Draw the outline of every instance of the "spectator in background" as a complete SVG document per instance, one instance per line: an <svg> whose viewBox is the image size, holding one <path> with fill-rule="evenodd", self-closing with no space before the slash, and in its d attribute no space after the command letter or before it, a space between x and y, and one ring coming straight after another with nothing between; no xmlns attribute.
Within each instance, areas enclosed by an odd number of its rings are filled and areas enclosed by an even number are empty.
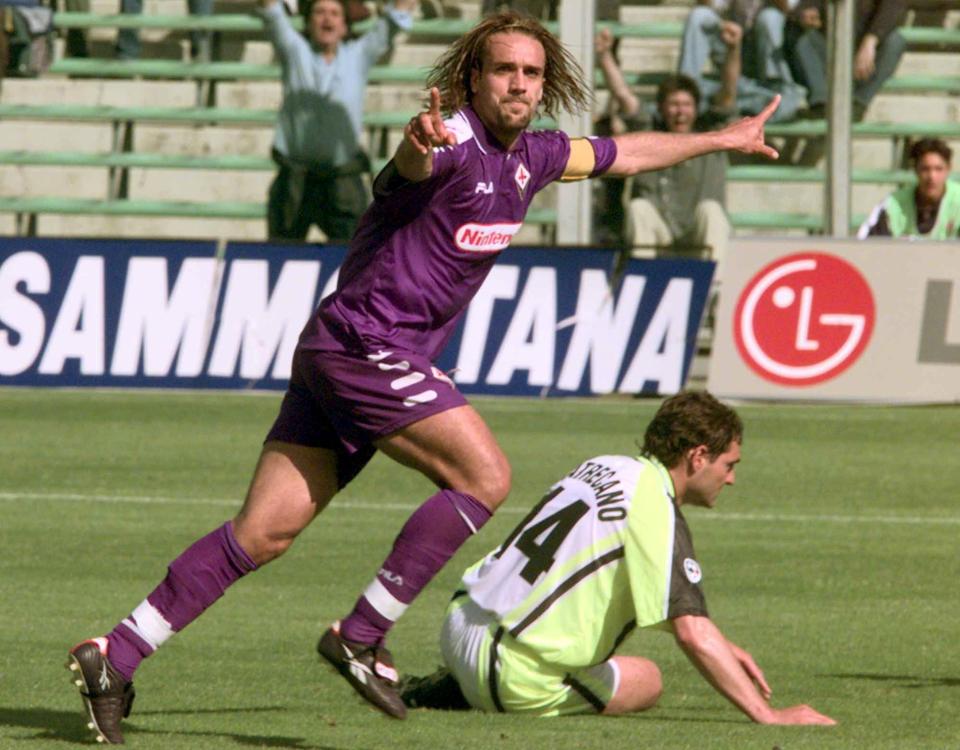
<svg viewBox="0 0 960 750"><path fill-rule="evenodd" d="M4 16L7 10L0 3L0 93L3 93L3 77L7 70L7 66L10 62L10 46L7 40L7 31Z"/></svg>
<svg viewBox="0 0 960 750"><path fill-rule="evenodd" d="M894 192L875 208L860 228L857 235L859 239L881 236L947 240L960 237L960 185L949 180L952 151L942 139L926 138L915 143L911 149L910 155L917 178L917 185L904 187Z"/></svg>
<svg viewBox="0 0 960 750"><path fill-rule="evenodd" d="M129 60L139 59L141 49L138 29L122 29L118 32L115 52L118 59ZM200 31L191 31L191 58L198 62L208 62L212 57L212 38L210 31ZM213 0L186 0L190 14L204 16L213 14ZM121 0L121 13L140 14L143 9L143 0ZM86 3L89 11L89 0L79 0Z"/></svg>
<svg viewBox="0 0 960 750"><path fill-rule="evenodd" d="M905 0L857 0L856 7L853 107L853 119L861 122L871 101L885 82L894 73L906 46L904 38L896 29L903 21L906 11ZM826 21L824 0L801 0L792 18L801 31L789 54L791 67L799 81L808 89L808 117L819 119L824 117L828 94Z"/></svg>
<svg viewBox="0 0 960 750"><path fill-rule="evenodd" d="M481 14L485 16L503 10L512 10L529 15L542 21L548 20L553 21L557 20L559 5L559 0L483 0L481 7ZM595 16L597 21L619 21L620 0L595 0Z"/></svg>
<svg viewBox="0 0 960 750"><path fill-rule="evenodd" d="M690 159L663 170L634 175L627 211L627 246L635 248L665 248L698 256L706 253L718 263L725 253L730 234L730 224L724 209L727 158L724 152L715 152ZM711 130L726 124L733 113L739 71L741 34L739 25L733 24L722 29L722 38L729 47L721 85L705 108L701 107L701 93L694 79L684 75L675 75L662 82L657 91L657 114L652 123L644 119L640 101L626 84L609 48L611 39L606 29L597 36L597 60L627 130L650 129L678 133Z"/></svg>
<svg viewBox="0 0 960 750"><path fill-rule="evenodd" d="M9 52L8 35L6 27L6 10L0 2L0 92L2 92L2 82L9 63Z"/></svg>
<svg viewBox="0 0 960 750"><path fill-rule="evenodd" d="M67 57L84 58L89 56L87 37L85 30L78 28L71 28L66 30L65 38L66 48L65 53ZM87 13L91 12L90 0L55 0L51 4L55 12L66 11L66 12Z"/></svg>
<svg viewBox="0 0 960 750"><path fill-rule="evenodd" d="M731 54L740 55L740 71L736 86L735 106L737 114L752 115L762 110L766 103L778 92L783 99L771 122L792 120L801 108L804 92L794 79L784 53L784 40L786 13L797 0L709 0L698 0L697 6L692 9L684 26L678 72L694 80L702 94L701 113L705 112L714 96L724 84L724 73ZM743 42L734 49L727 41L734 26ZM712 72L704 73L708 60L712 63Z"/></svg>
<svg viewBox="0 0 960 750"><path fill-rule="evenodd" d="M410 11L416 0L396 0L363 36L351 39L347 2L339 0L316 0L301 4L305 19L305 36L295 32L278 0L261 0L264 21L282 68L283 100L271 152L279 170L270 188L268 203L268 236L272 239L304 239L312 223L317 224L331 242L348 243L369 201L362 175L369 171L369 161L360 143L367 74L371 66L388 51L395 33L412 25Z"/></svg>

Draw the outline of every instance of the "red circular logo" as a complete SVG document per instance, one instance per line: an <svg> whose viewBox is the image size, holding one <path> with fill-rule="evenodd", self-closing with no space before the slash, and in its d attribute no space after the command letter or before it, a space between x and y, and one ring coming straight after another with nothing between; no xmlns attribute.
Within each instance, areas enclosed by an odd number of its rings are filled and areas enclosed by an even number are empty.
<svg viewBox="0 0 960 750"><path fill-rule="evenodd" d="M871 289L862 275L854 266L839 257L820 252L802 252L779 259L760 270L745 287L737 303L734 318L734 338L741 356L754 372L768 380L782 385L805 386L829 380L844 371L857 360L870 340L875 320L875 306Z"/></svg>

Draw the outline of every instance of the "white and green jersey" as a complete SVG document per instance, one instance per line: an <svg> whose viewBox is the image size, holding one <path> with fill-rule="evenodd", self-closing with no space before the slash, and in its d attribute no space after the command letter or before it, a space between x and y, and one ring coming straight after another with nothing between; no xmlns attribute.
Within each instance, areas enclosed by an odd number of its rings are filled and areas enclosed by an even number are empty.
<svg viewBox="0 0 960 750"><path fill-rule="evenodd" d="M531 510L503 544L465 572L462 586L476 604L491 614L502 630L548 663L570 669L586 667L606 661L634 626L650 627L684 614L707 615L705 601L700 587L701 571L695 558L689 530L674 502L672 478L655 458L602 455L585 462L558 483Z"/></svg>

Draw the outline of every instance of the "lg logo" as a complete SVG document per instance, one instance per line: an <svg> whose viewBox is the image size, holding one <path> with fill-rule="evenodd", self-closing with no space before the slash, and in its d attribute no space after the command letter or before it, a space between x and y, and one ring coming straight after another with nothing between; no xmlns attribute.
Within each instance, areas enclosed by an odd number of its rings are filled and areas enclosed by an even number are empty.
<svg viewBox="0 0 960 750"><path fill-rule="evenodd" d="M782 385L805 386L823 382L837 376L857 360L869 342L875 321L875 306L872 293L865 279L854 266L836 256L814 252L805 252L781 258L760 270L746 286L736 306L734 318L734 338L741 356L751 369L763 378Z"/></svg>

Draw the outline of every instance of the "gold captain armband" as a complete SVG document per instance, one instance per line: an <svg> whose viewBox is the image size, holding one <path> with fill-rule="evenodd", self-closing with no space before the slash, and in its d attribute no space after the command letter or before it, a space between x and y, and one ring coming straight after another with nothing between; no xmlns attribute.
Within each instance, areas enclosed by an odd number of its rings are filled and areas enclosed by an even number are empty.
<svg viewBox="0 0 960 750"><path fill-rule="evenodd" d="M595 151L588 138L570 139L570 153L568 161L560 180L562 182L567 182L585 179L591 175L596 165Z"/></svg>

